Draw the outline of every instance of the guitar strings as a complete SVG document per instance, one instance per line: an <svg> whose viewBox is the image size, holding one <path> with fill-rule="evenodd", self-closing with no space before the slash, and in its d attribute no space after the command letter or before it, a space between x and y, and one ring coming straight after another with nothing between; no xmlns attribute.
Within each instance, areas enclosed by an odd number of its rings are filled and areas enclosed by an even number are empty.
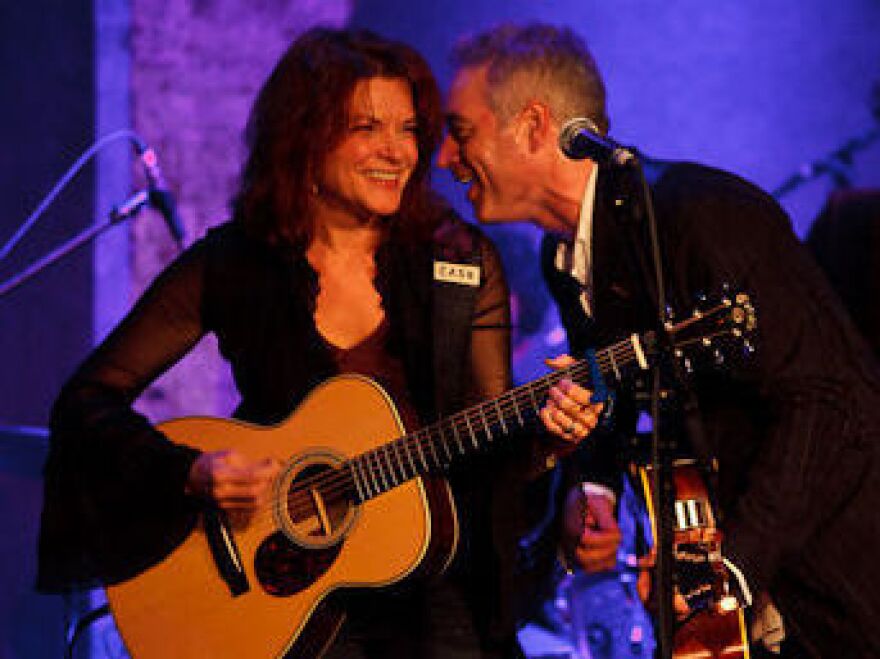
<svg viewBox="0 0 880 659"><path fill-rule="evenodd" d="M373 481L362 488L370 495L367 500L419 475L418 471L407 476L406 464L399 455L404 450L414 465L413 448L430 447L436 467L443 467L439 453L434 447L439 439L449 462L466 452L460 435L465 432L473 438L474 431L469 419L483 410L488 410L488 414L483 413L487 423L492 419L492 425L496 425L505 416L526 406L534 409L535 405L531 400L537 394L543 397L550 386L567 376L577 379L590 374L588 360L580 360L573 365L550 373L526 385L512 389L490 403L484 402L450 416L445 422L436 423L403 436L385 445L350 458L338 468L307 477L293 483L287 496L287 510L292 517L310 517L315 510L311 492L316 489L324 499L341 500L356 487L352 471L354 462L359 460L364 474ZM604 372L628 353L634 353L631 340L625 339L596 354L596 361ZM440 434L440 425L450 428L458 438L459 449L449 447L451 439ZM271 515L274 509L274 504L259 509L253 518L260 517L267 512ZM398 464L397 471L392 465L390 455L392 449ZM385 467L378 453L385 448ZM497 405L502 411L501 417L493 407ZM396 444L401 450L386 448ZM428 461L419 459L423 466ZM385 473L390 467L390 474Z"/></svg>
<svg viewBox="0 0 880 659"><path fill-rule="evenodd" d="M324 499L341 498L354 487L351 469L344 469L360 459L364 473L372 478L374 484L369 488L377 493L388 490L397 485L397 472L391 470L395 475L390 478L382 476L388 468L382 464L376 448L347 460L340 468L307 477L299 481L293 482L287 496L286 509L291 517L311 517L315 510L311 490L317 490ZM409 451L414 447L432 443L432 434L436 437L435 424L403 436L395 441L404 443ZM568 375L578 376L583 364L579 363L552 373L532 383L533 389L551 379L560 379ZM502 396L508 400L498 402L503 412L511 413L516 407L514 395L527 396L526 387L511 390ZM449 417L447 426L457 428L459 432L465 430L466 423L462 419L468 414L481 406L477 405ZM261 507L253 516L254 519L274 513L274 502L268 506ZM450 457L449 461L461 451L454 448L445 451Z"/></svg>
<svg viewBox="0 0 880 659"><path fill-rule="evenodd" d="M534 394L543 395L552 385L568 375L576 379L590 374L588 360L580 360L573 365L550 373L532 382L510 390L493 401L480 403L450 416L446 421L430 425L403 436L384 445L350 458L337 468L293 482L286 498L286 509L291 517L310 517L316 512L311 492L316 489L323 499L344 500L356 487L353 463L360 460L363 473L372 479L372 488L368 481L362 489L369 495L362 503L419 475L418 470L411 475L407 475L405 462L400 458L400 451L393 449L398 465L397 471L392 465L388 446L397 445L406 450L409 458L415 465L411 449L429 446L436 466L444 469L458 455L464 455L467 450L459 437L465 429L473 438L473 427L468 420L482 409L489 409L489 415L483 414L487 422L494 416L493 425L506 414L521 409L516 400L534 408ZM636 354L631 339L623 339L596 354L596 360L602 372L606 374L610 368L629 363ZM458 434L459 452L449 448L450 441L439 430L444 423ZM726 334L723 329L677 344L682 346ZM260 508L253 516L254 520L274 513L275 502ZM447 455L447 465L441 464L439 454L434 447L438 439ZM385 460L390 471L389 477L378 453L383 449L386 453ZM491 409L495 403L502 411L502 415Z"/></svg>
<svg viewBox="0 0 880 659"><path fill-rule="evenodd" d="M298 496L296 488L326 484L337 488L341 482L344 486L352 482L351 474L335 470L330 474L323 474L310 477L294 484L294 493L288 496L289 505L295 505L297 511L301 512ZM247 533L251 535L274 531L278 527L273 523L266 524L270 519L274 503L269 506L260 508L262 512L249 517ZM531 387L544 386L540 383L551 383L554 376L560 378L570 375L576 378L587 374L586 369L587 363L583 360L569 367L552 373L532 383ZM616 359L625 352L625 341L610 347L597 354L597 360L604 373L609 365L613 365L612 358ZM190 582L196 589L203 588L207 590L216 588L217 581L215 572L201 573L197 571L189 575ZM525 390L521 387L506 392L498 400L499 407L507 413L515 409L516 397L524 394ZM432 425L402 437L403 444L419 446L425 436L430 444ZM143 601L141 605L141 612L147 614L151 611L164 610L167 606L163 598ZM451 417L451 422L461 428L460 422L463 416L469 414L472 410L465 410ZM376 448L361 455L352 457L343 464L347 465L358 458L367 458L372 453L377 462ZM269 516L264 515L267 507L269 511ZM373 467L369 467L373 476Z"/></svg>
<svg viewBox="0 0 880 659"><path fill-rule="evenodd" d="M448 426L454 433L464 431L470 433L468 420L477 415L481 408L489 410L489 414L481 414L494 425L501 419L494 403L504 412L508 413L522 407L515 398L515 394L523 394L527 388L539 389L538 393L543 395L543 385L553 384L552 380L558 380L568 375L579 376L580 367L584 365L580 363L545 376L524 387L510 390L490 403L485 402L453 414L444 421L427 426L392 441L385 445L350 458L345 464L349 464L357 460L370 460L371 456L380 470L385 471L386 467L382 465L382 460L378 455L378 451L385 449L386 455L393 450L396 459L400 467L395 471L392 467L393 478L397 478L398 471L407 479L413 477L406 474L406 463L400 457L399 453L406 452L411 458L414 448L422 447L436 439L443 440L438 436L440 426ZM299 486L306 487L327 482L325 473L298 481ZM396 445L401 450L384 448ZM426 461L419 460L429 472ZM372 465L366 465L366 469L373 469ZM422 438L428 439L427 443L421 442ZM417 461L412 459L413 464ZM350 477L345 475L346 480Z"/></svg>
<svg viewBox="0 0 880 659"><path fill-rule="evenodd" d="M370 488L367 482L361 489L367 490L368 499L385 492L421 474L431 472L421 447L430 445L436 467L443 467L433 446L440 439L450 462L456 456L454 450L448 449L449 442L439 430L444 421L420 429L382 446L349 459L339 468L297 481L291 488L287 501L291 514L307 514L313 510L310 491L317 488L323 497L343 497L357 487L353 477L360 477L353 465L355 461L361 461L363 474L372 477L374 487ZM458 434L459 456L466 453L460 438L461 431L467 431L475 443L473 424L468 421L479 411L488 426L489 422L497 428L502 417L514 410L519 411L517 395L526 403L537 393L542 396L550 386L567 375L579 379L589 365L588 360L580 360L569 367L552 372L526 385L510 390L495 400L479 404L450 416L445 423ZM635 352L630 339L625 339L598 353L596 359L601 369L605 372L617 362L626 363L620 357L631 357ZM683 346L725 334L724 329L679 343ZM413 453L413 447L418 449L423 471L419 471ZM405 453L410 464L410 474L400 453ZM378 453L385 449L385 465ZM397 464L395 469L390 455L393 451ZM692 324L693 318L679 325ZM386 479L386 465L390 473ZM481 410L489 410L487 415Z"/></svg>

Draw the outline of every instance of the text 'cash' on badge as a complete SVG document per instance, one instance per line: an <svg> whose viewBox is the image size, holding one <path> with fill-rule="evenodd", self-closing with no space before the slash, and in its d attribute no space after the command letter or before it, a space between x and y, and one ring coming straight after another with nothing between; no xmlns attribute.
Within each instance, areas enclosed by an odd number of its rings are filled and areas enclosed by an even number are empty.
<svg viewBox="0 0 880 659"><path fill-rule="evenodd" d="M460 264L442 261L434 261L434 280L439 281L477 287L480 282L480 267L474 265Z"/></svg>

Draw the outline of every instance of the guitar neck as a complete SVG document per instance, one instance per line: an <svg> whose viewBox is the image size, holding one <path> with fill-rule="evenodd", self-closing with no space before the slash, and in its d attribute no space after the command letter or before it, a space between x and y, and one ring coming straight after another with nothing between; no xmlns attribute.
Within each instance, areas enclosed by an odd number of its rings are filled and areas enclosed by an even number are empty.
<svg viewBox="0 0 880 659"><path fill-rule="evenodd" d="M471 407L372 450L351 458L347 463L355 493L361 501L366 501L413 478L430 473L444 472L456 461L468 455L499 445L515 431L523 429L542 407L550 388L565 378L590 386L593 367L589 359L582 359L563 369L553 371L542 377L508 391L501 396ZM648 368L647 353L653 349L654 335L650 332L642 335L634 335L596 352L594 359L604 381L621 382L632 369L643 370Z"/></svg>

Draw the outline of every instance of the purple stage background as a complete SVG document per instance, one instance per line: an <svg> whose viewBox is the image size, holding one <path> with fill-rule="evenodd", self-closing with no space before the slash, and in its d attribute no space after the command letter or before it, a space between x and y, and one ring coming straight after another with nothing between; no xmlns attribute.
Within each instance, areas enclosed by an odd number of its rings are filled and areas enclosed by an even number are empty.
<svg viewBox="0 0 880 659"><path fill-rule="evenodd" d="M458 36L503 21L538 19L571 25L587 39L607 80L613 136L656 157L696 160L731 170L771 190L804 164L814 161L877 125L869 104L870 87L880 79L880 4L875 0L847 0L835 3L799 0L568 1L478 0L419 3L400 0L78 0L34 0L28 3L4 3L0 11L0 67L4 102L0 115L5 149L0 168L5 183L0 198L0 245L7 240L78 152L99 136L131 126L157 149L192 238L224 219L242 154L240 137L250 100L289 39L315 23L365 27L411 42L427 56L444 85L449 81L446 52ZM45 426L50 403L64 378L175 253L158 216L148 213L0 302L0 425ZM93 168L87 169L22 246L0 265L3 278L75 230L102 216L143 180L126 148L117 147ZM56 605L32 596L34 523L28 523L26 537L16 536L0 545L4 564L21 565L0 596L0 659L58 656L61 624ZM538 279L535 231L520 226L493 232L509 265L522 329L515 367L519 379L538 373L542 357L562 350L561 336ZM138 406L156 420L191 414L228 414L236 401L227 371L209 340L148 390ZM803 236L833 187L826 178L806 184L782 200ZM0 460L0 489L13 488L20 499L22 478L29 478L30 521L39 509L38 458ZM848 172L855 187L880 187L880 143L857 154ZM471 216L462 194L445 172L436 172L435 182L467 218ZM32 451L44 451L43 443L34 439ZM19 452L20 440L2 446Z"/></svg>

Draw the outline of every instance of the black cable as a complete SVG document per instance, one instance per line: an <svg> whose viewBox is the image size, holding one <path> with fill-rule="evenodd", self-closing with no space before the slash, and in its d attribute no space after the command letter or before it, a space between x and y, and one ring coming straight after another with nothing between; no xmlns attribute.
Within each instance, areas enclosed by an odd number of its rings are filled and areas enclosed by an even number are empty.
<svg viewBox="0 0 880 659"><path fill-rule="evenodd" d="M89 626L102 617L109 616L111 612L109 605L106 603L91 610L79 618L75 625L71 625L68 631L67 635L64 655L64 659L73 659L73 652L76 642Z"/></svg>
<svg viewBox="0 0 880 659"><path fill-rule="evenodd" d="M673 649L672 562L672 508L671 503L674 499L672 476L671 446L665 444L661 434L660 411L661 389L661 359L657 359L652 366L651 405L652 427L651 439L652 487L656 521L655 530L656 534L655 585L654 589L658 622L657 646L658 656L664 659L672 656ZM642 199L649 235L650 251L656 288L657 336L660 343L659 355L673 350L672 338L667 331L668 309L666 298L665 283L657 224L650 189L640 156L631 165L635 167L640 182Z"/></svg>

